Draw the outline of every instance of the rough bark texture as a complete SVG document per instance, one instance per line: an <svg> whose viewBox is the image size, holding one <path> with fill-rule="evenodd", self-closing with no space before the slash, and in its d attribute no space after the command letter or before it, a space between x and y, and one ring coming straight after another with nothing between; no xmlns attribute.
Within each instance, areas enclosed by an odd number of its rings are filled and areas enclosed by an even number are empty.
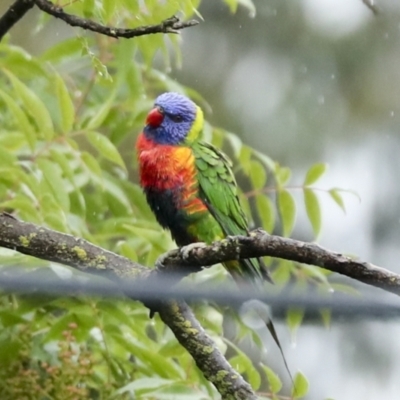
<svg viewBox="0 0 400 400"><path fill-rule="evenodd" d="M213 383L221 395L222 399L231 400L242 399L255 400L257 397L248 383L244 381L243 377L234 370L217 348L215 344L195 318L191 310L185 302L171 301L163 305L160 309L159 313L161 318L171 329L180 343L193 357L197 365L204 375L206 379Z"/></svg>
<svg viewBox="0 0 400 400"><path fill-rule="evenodd" d="M346 276L369 285L374 286L395 294L400 295L400 275L367 262L360 261L345 255L327 250L315 243L308 243L288 238L270 235L261 230L252 231L250 236L237 236L228 238L205 247L196 247L189 249L173 250L163 260L163 268L170 270L174 269L181 270L187 266L192 268L196 266L208 266L220 262L234 259L265 256L280 258L320 267Z"/></svg>

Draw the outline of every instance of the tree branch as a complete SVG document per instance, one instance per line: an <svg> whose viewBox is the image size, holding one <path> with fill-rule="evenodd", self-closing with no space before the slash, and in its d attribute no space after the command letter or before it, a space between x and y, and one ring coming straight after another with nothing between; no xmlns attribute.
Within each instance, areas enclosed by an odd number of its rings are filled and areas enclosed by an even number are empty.
<svg viewBox="0 0 400 400"><path fill-rule="evenodd" d="M0 218L0 247L11 249L30 256L67 265L88 273L97 274L105 274L110 279L117 282L128 278L138 278L145 279L151 274L151 270L123 257L94 245L83 239L32 224L21 221L6 213L1 213ZM214 384L223 399L234 400L255 400L257 397L247 382L229 364L210 337L205 332L185 302L170 301L157 304L157 310L165 324L169 326L182 346L191 354L199 368L207 379Z"/></svg>
<svg viewBox="0 0 400 400"><path fill-rule="evenodd" d="M62 20L71 26L75 26L115 38L129 38L158 33L179 33L179 31L185 28L197 25L199 22L195 20L192 20L181 22L178 17L173 16L163 21L159 24L139 27L131 29L127 29L104 26L91 20L82 18L71 14L65 13L63 9L47 0L33 0L35 3L42 11Z"/></svg>
<svg viewBox="0 0 400 400"><path fill-rule="evenodd" d="M196 247L189 250L173 250L164 258L162 267L168 270L182 270L186 267L192 267L209 266L217 263L234 259L267 256L289 260L320 267L346 276L369 285L374 286L395 294L400 295L400 275L367 262L360 261L342 254L330 251L314 243L308 243L288 238L270 235L261 230L252 231L250 236L233 236L205 247Z"/></svg>
<svg viewBox="0 0 400 400"><path fill-rule="evenodd" d="M33 0L16 0L9 8L5 13L0 19L0 42L3 37L13 26L17 22L34 6Z"/></svg>
<svg viewBox="0 0 400 400"><path fill-rule="evenodd" d="M200 324L195 318L191 310L185 302L181 301L170 301L167 306L163 305L158 312L162 320L168 325L175 335L180 344L192 355L198 367L203 373L206 379L213 383L221 395L221 399L234 400L244 399L249 400L255 400L258 398L252 390L250 385L245 381L242 376L235 371L218 349L213 341L206 333Z"/></svg>
<svg viewBox="0 0 400 400"><path fill-rule="evenodd" d="M198 270L203 266L209 266L217 263L234 259L267 256L275 257L321 267L375 287L400 295L400 275L380 267L334 252L325 249L314 243L307 243L288 238L269 235L261 230L252 231L251 236L237 236L228 238L205 247L196 247L188 251L174 250L168 253L159 267L160 272L170 272L174 270L192 272ZM17 220L7 214L0 214L0 246L15 250L35 257L71 266L85 272L101 274L107 273L117 279L132 278L146 278L151 274L151 270L116 254L96 246L83 239Z"/></svg>
<svg viewBox="0 0 400 400"><path fill-rule="evenodd" d="M59 232L43 227L34 224L21 221L6 213L0 213L0 246L17 251L23 254L29 255L44 260L57 262L77 269L84 272L98 274L108 273L109 278L121 279L126 278L145 277L150 273L149 269L126 258L101 248L81 238L77 238L71 235Z"/></svg>
<svg viewBox="0 0 400 400"><path fill-rule="evenodd" d="M197 25L199 23L197 20L181 21L178 17L173 16L156 25L143 26L131 29L118 28L105 26L91 20L83 18L64 12L63 8L58 6L47 0L16 0L7 11L0 19L0 42L3 37L12 27L18 21L35 5L41 10L46 13L62 20L71 26L78 27L111 37L118 38L131 38L146 35L160 33L170 33L177 34L180 30Z"/></svg>

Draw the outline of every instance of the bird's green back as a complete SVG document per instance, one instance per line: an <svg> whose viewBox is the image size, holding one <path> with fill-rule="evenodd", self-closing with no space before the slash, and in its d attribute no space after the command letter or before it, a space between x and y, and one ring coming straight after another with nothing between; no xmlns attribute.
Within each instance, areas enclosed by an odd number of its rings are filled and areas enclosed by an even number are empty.
<svg viewBox="0 0 400 400"><path fill-rule="evenodd" d="M225 236L242 235L248 235L248 224L237 194L237 184L231 168L231 162L225 155L211 144L199 141L195 141L191 146L195 159L199 189L199 195L218 224L221 228ZM247 259L243 260L230 262L226 266L236 280L248 281L248 277L252 281L270 280L268 273L260 259Z"/></svg>

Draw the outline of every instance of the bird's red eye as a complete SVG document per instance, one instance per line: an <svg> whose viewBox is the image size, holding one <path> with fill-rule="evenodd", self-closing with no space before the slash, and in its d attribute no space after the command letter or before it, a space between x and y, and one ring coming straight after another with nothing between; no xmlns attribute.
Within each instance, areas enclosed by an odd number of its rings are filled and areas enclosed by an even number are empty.
<svg viewBox="0 0 400 400"><path fill-rule="evenodd" d="M155 128L160 126L164 118L164 115L162 111L163 110L158 107L156 107L150 111L147 116L146 123L146 124L152 126L150 127L155 127Z"/></svg>

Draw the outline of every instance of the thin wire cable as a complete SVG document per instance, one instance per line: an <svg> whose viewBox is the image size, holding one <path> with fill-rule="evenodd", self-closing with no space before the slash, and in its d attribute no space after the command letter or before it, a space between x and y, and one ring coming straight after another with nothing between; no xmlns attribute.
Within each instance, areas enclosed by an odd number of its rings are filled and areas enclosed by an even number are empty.
<svg viewBox="0 0 400 400"><path fill-rule="evenodd" d="M185 282L185 285L172 285L178 281L177 276L169 277L154 277L142 281L138 280L113 282L106 279L79 277L74 276L64 280L47 269L30 273L25 270L25 273L13 273L8 268L6 272L0 270L0 291L6 294L12 293L30 295L49 295L58 297L71 296L93 296L105 298L122 298L127 297L147 303L155 300L162 301L172 299L180 299L193 302L204 300L214 301L219 304L239 308L245 303L251 300L257 300L279 309L292 307L303 308L309 311L318 311L322 309L328 309L343 315L363 317L400 317L400 301L391 296L389 299L368 296L359 298L342 293L322 296L315 293L295 294L293 290L286 289L276 294L267 292L267 287L265 293L256 293L250 288L241 290L234 286L224 285L225 288L205 289L200 285L195 286L189 282Z"/></svg>

